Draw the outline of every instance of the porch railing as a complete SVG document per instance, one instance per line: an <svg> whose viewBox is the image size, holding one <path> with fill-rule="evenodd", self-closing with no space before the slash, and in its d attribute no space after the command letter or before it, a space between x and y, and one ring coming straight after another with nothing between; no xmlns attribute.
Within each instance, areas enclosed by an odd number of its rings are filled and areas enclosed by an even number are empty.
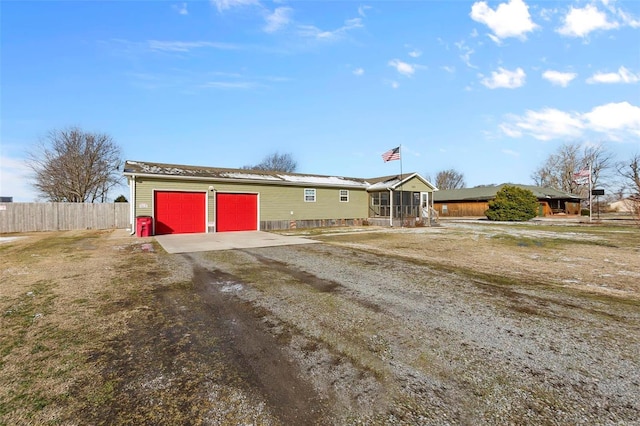
<svg viewBox="0 0 640 426"><path fill-rule="evenodd" d="M393 206L393 209L387 205L379 205L377 206L370 206L369 211L369 217L390 217L390 212L393 210L393 217L395 218L406 217L404 218L415 217L420 217L421 211L419 206L410 206L412 205L404 206Z"/></svg>

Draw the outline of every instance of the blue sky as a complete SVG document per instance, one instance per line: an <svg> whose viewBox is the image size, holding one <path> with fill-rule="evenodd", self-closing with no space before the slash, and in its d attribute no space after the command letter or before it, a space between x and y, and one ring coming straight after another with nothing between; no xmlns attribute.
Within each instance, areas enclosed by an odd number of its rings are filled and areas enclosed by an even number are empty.
<svg viewBox="0 0 640 426"><path fill-rule="evenodd" d="M508 182L528 184L533 171L564 142L601 143L621 161L640 151L640 1L300 1L216 0L184 2L162 1L1 1L1 114L0 195L14 197L14 202L35 200L24 164L25 150L52 130L72 126L110 134L123 149L124 159L233 168L257 163L274 151L291 153L298 163L298 172L367 178L399 173L400 161L383 163L381 153L402 144L402 170L435 176L438 170L453 168L464 174L468 186Z"/></svg>

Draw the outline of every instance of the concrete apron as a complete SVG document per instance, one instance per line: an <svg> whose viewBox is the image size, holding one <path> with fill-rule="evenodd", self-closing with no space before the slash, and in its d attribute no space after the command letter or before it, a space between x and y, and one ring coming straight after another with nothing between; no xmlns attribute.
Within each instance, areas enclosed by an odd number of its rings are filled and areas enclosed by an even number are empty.
<svg viewBox="0 0 640 426"><path fill-rule="evenodd" d="M237 249L303 244L318 243L318 241L300 237L290 236L286 236L259 231L238 231L236 232L208 233L188 234L162 235L155 236L156 241L169 253L180 253Z"/></svg>

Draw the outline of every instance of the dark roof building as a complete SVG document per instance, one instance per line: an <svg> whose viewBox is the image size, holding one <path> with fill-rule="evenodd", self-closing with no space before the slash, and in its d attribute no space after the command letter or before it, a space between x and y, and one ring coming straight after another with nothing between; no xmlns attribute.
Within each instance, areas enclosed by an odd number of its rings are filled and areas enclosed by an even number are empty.
<svg viewBox="0 0 640 426"><path fill-rule="evenodd" d="M488 202L494 198L497 192L506 185L514 186L531 191L538 199L540 206L539 216L551 216L559 214L568 215L580 215L580 197L576 195L550 188L529 185L511 184L501 184L451 190L441 190L433 193L434 207L441 217L484 216L484 212L488 207Z"/></svg>

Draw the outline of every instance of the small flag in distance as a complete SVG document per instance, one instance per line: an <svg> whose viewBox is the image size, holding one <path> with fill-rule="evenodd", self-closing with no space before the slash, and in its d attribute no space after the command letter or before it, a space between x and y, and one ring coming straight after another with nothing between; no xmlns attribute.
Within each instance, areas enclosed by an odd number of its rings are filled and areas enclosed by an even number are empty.
<svg viewBox="0 0 640 426"><path fill-rule="evenodd" d="M578 172L574 173L574 177L589 177L590 175L589 170L587 169L582 169Z"/></svg>
<svg viewBox="0 0 640 426"><path fill-rule="evenodd" d="M396 148L391 149L383 154L382 153L382 158L384 162L386 162L400 159L400 147L396 147Z"/></svg>
<svg viewBox="0 0 640 426"><path fill-rule="evenodd" d="M589 182L590 178L590 170L588 169L581 169L581 170L573 174L574 180L575 183L580 184L585 184Z"/></svg>

